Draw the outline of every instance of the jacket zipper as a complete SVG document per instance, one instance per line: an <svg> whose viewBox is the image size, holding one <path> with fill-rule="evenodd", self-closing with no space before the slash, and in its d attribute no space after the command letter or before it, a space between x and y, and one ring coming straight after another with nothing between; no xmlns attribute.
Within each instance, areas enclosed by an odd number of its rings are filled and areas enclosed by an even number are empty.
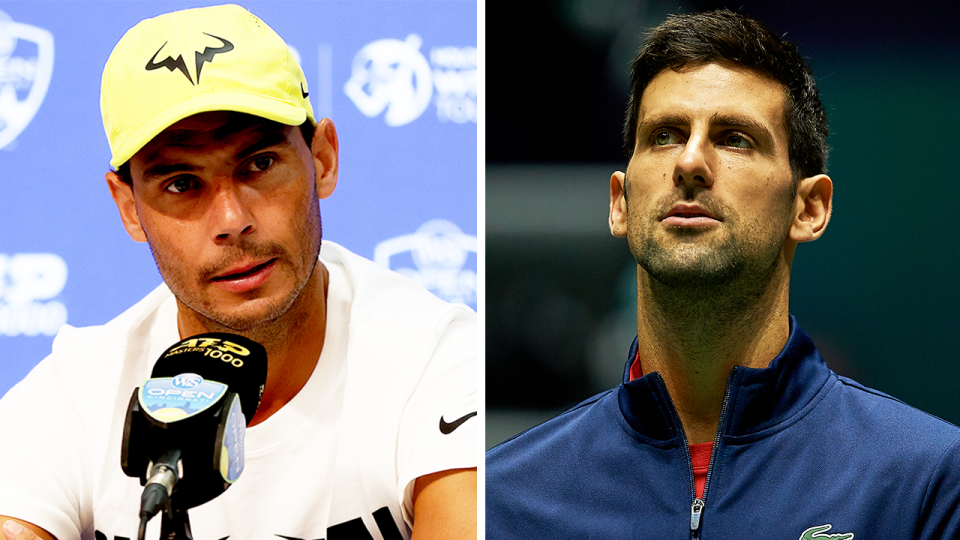
<svg viewBox="0 0 960 540"><path fill-rule="evenodd" d="M699 537L700 531L701 519L708 493L711 478L714 471L714 465L721 437L725 417L728 405L730 388L734 373L738 366L734 366L728 375L721 411L711 453L702 499L696 496L696 490L691 456L688 442L684 433L683 440L689 468L692 491L691 518L690 525L692 538Z"/></svg>

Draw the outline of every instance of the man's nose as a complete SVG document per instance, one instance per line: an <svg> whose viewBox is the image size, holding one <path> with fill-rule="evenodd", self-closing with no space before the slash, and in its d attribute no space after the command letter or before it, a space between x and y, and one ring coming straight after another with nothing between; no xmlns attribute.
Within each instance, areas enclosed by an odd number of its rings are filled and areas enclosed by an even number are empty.
<svg viewBox="0 0 960 540"><path fill-rule="evenodd" d="M249 209L247 197L243 192L243 187L231 182L221 182L214 193L214 198L209 209L213 223L212 230L216 241L221 242L229 241L243 235L251 233L254 229L254 218Z"/></svg>
<svg viewBox="0 0 960 540"><path fill-rule="evenodd" d="M714 181L714 172L715 150L707 137L695 135L690 137L677 159L673 178L675 184L688 188L701 187L711 187Z"/></svg>

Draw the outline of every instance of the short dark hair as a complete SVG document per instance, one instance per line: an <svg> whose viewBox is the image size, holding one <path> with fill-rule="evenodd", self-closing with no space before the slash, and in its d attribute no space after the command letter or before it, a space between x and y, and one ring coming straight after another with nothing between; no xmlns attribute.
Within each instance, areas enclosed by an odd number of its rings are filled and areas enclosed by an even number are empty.
<svg viewBox="0 0 960 540"><path fill-rule="evenodd" d="M312 145L313 136L315 132L316 125L308 119L299 126L300 131L308 147ZM132 177L130 171L129 160L117 167L114 171L122 182L132 186Z"/></svg>
<svg viewBox="0 0 960 540"><path fill-rule="evenodd" d="M828 149L826 142L828 131L826 115L812 72L795 45L776 35L762 22L725 9L705 13L674 15L651 31L632 63L630 94L624 128L625 155L631 156L635 146L640 102L645 89L656 76L666 69L679 70L686 66L722 62L731 62L778 81L786 90L784 117L789 143L789 161L795 178L809 177L826 172Z"/></svg>

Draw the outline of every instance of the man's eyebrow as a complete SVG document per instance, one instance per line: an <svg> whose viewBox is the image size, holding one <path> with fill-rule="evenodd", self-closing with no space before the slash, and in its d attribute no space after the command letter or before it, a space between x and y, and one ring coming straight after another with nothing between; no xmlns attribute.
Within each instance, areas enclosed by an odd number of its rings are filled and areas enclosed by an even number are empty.
<svg viewBox="0 0 960 540"><path fill-rule="evenodd" d="M742 116L716 113L711 120L711 124L728 127L737 128L756 133L766 138L771 142L774 140L773 135L769 128L761 123L751 118Z"/></svg>
<svg viewBox="0 0 960 540"><path fill-rule="evenodd" d="M241 150L235 155L235 159L242 160L266 148L283 145L288 147L290 143L283 131L272 130L265 133L255 141ZM194 172L200 168L187 163L166 163L162 161L155 164L149 165L142 174L142 181L148 182L159 177L181 172ZM146 160L157 159L162 151L159 149L147 156ZM166 146L178 146L177 141Z"/></svg>
<svg viewBox="0 0 960 540"><path fill-rule="evenodd" d="M648 118L644 118L639 124L637 129L639 134L640 133L658 126L669 126L688 125L692 122L689 116L681 114L668 114L666 115L652 116Z"/></svg>
<svg viewBox="0 0 960 540"><path fill-rule="evenodd" d="M197 167L184 163L165 163L161 162L148 166L143 172L141 176L142 182L147 183L158 178L174 173L183 172L191 172L197 170Z"/></svg>

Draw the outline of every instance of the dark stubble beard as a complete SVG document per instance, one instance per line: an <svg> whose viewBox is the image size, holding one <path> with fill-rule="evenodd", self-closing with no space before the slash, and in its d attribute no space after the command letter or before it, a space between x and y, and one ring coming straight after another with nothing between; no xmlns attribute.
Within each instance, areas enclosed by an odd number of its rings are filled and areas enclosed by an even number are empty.
<svg viewBox="0 0 960 540"><path fill-rule="evenodd" d="M267 310L253 317L220 312L214 302L191 296L186 285L188 278L176 262L156 248L155 243L148 240L156 265L165 282L180 302L209 321L210 331L233 331L252 337L258 336L273 323L288 314L296 319L299 315L290 311L315 272L322 240L322 227L318 201L313 200L309 216L296 221L295 236L298 245L305 246L300 261L295 261L287 249L280 244L271 242L258 244L248 241L243 241L223 252L219 258L200 269L198 275L201 283L220 272L232 263L246 256L257 259L271 258L308 268L306 273L283 298L269 306ZM294 326L297 321L290 321Z"/></svg>
<svg viewBox="0 0 960 540"><path fill-rule="evenodd" d="M733 312L742 310L759 299L768 288L789 229L790 200L785 201L782 212L763 221L755 220L743 221L735 210L705 194L696 200L716 214L725 217L721 226L725 231L725 237L709 245L696 236L712 233L673 231L678 241L668 245L661 244L651 233L660 222L651 220L640 234L629 243L638 265L649 275L650 290L667 311L677 311L687 316L725 311ZM662 202L661 207L670 208L676 199Z"/></svg>

